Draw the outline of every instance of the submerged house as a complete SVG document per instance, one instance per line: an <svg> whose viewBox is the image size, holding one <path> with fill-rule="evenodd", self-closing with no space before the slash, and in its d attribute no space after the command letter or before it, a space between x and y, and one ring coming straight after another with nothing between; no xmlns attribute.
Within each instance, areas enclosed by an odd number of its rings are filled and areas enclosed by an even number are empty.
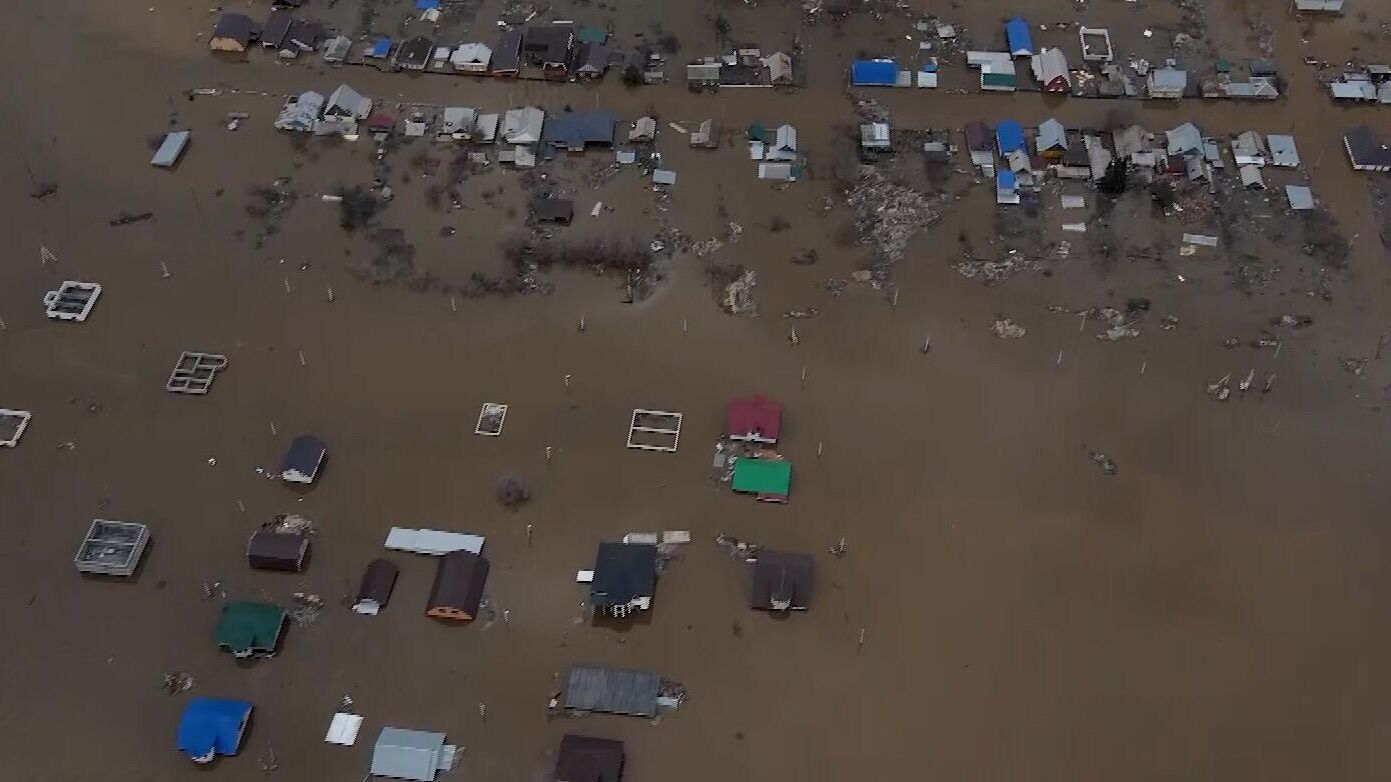
<svg viewBox="0 0 1391 782"><path fill-rule="evenodd" d="M426 614L435 618L459 621L471 621L477 617L490 567L489 562L481 556L465 549L442 555L438 561L436 576L430 593Z"/></svg>
<svg viewBox="0 0 1391 782"><path fill-rule="evenodd" d="M776 444L780 436L783 408L781 403L768 399L761 395L754 395L734 399L727 405L726 418L726 437L731 440L769 444Z"/></svg>
<svg viewBox="0 0 1391 782"><path fill-rule="evenodd" d="M392 593L399 574L399 568L387 559L378 558L369 563L364 571L352 608L354 612L366 615L376 615L386 606Z"/></svg>
<svg viewBox="0 0 1391 782"><path fill-rule="evenodd" d="M1025 139L1022 127L1017 121L1007 120L997 125L995 132L998 150L999 154L1003 157L1013 152L1025 150Z"/></svg>
<svg viewBox="0 0 1391 782"><path fill-rule="evenodd" d="M255 655L274 655L286 623L288 613L281 607L270 603L246 601L225 603L222 607L215 635L217 646L237 658L246 658Z"/></svg>
<svg viewBox="0 0 1391 782"><path fill-rule="evenodd" d="M545 114L541 109L530 106L507 111L504 115L500 132L503 142L507 144L517 145L534 144L541 141L543 128L546 120Z"/></svg>
<svg viewBox="0 0 1391 782"><path fill-rule="evenodd" d="M650 610L655 591L657 569L657 549L655 545L601 542L597 551L593 578L590 589L590 602L596 611L600 611L616 618L624 618L635 611Z"/></svg>
<svg viewBox="0 0 1391 782"><path fill-rule="evenodd" d="M325 96L314 91L307 91L299 95L290 97L283 106L274 123L275 129L299 132L311 132L315 127L326 101Z"/></svg>
<svg viewBox="0 0 1391 782"><path fill-rule="evenodd" d="M214 51L245 53L260 34L260 27L248 16L237 13L223 13L219 18L209 39L209 48Z"/></svg>
<svg viewBox="0 0 1391 782"><path fill-rule="evenodd" d="M568 77L574 42L574 27L569 22L527 27L524 37L522 49L524 59L527 64L542 67L545 78L562 80Z"/></svg>
<svg viewBox="0 0 1391 782"><path fill-rule="evenodd" d="M566 710L606 713L645 717L656 717L662 685L662 677L651 673L618 669L583 666L573 666L568 673L563 703Z"/></svg>
<svg viewBox="0 0 1391 782"><path fill-rule="evenodd" d="M1071 89L1071 84L1067 60L1061 49L1055 47L1042 49L1039 54L1033 56L1031 66L1034 77L1044 92L1068 93Z"/></svg>
<svg viewBox="0 0 1391 782"><path fill-rule="evenodd" d="M412 70L424 70L429 62L434 51L434 41L426 36L418 36L405 41L396 53L395 64L400 68Z"/></svg>
<svg viewBox="0 0 1391 782"><path fill-rule="evenodd" d="M457 746L444 744L447 736L443 733L384 727L374 746L369 775L421 782L434 782L438 774L453 767L457 753Z"/></svg>
<svg viewBox="0 0 1391 782"><path fill-rule="evenodd" d="M508 29L500 32L492 51L491 72L498 76L515 76L519 73L522 60L522 52L523 36L521 31L516 29Z"/></svg>
<svg viewBox="0 0 1391 782"><path fill-rule="evenodd" d="M176 740L177 747L195 762L201 764L210 763L217 755L230 756L238 754L253 708L250 702L231 699L194 697L186 704L178 726Z"/></svg>
<svg viewBox="0 0 1391 782"><path fill-rule="evenodd" d="M288 41L290 28L294 20L293 13L280 7L271 11L262 27L260 35L260 42L263 48L280 50Z"/></svg>
<svg viewBox="0 0 1391 782"><path fill-rule="evenodd" d="M474 74L484 74L488 72L492 57L492 49L483 43L474 42L460 45L450 54L450 62L455 71Z"/></svg>
<svg viewBox="0 0 1391 782"><path fill-rule="evenodd" d="M894 60L886 59L871 59L869 60L857 60L852 63L851 72L851 86L893 86L897 85L898 66Z"/></svg>
<svg viewBox="0 0 1391 782"><path fill-rule="evenodd" d="M557 149L572 152L583 152L589 144L613 146L616 120L613 111L582 110L564 112L550 115L545 121L542 139L545 143Z"/></svg>
<svg viewBox="0 0 1391 782"><path fill-rule="evenodd" d="M1265 144L1260 134L1254 131L1247 131L1238 135L1231 143L1231 148L1237 167L1251 166L1264 167L1267 161Z"/></svg>
<svg viewBox="0 0 1391 782"><path fill-rule="evenodd" d="M620 782L625 764L624 743L618 740L566 734L561 740L553 775L552 782Z"/></svg>
<svg viewBox="0 0 1391 782"><path fill-rule="evenodd" d="M972 121L965 126L966 145L973 165L979 167L986 176L994 177L995 154L992 135L988 126L979 121Z"/></svg>
<svg viewBox="0 0 1391 782"><path fill-rule="evenodd" d="M1204 143L1199 129L1191 123L1186 122L1166 132L1167 154L1171 156L1179 156L1200 155L1204 154Z"/></svg>
<svg viewBox="0 0 1391 782"><path fill-rule="evenodd" d="M1061 158L1063 154L1068 148L1068 142L1065 128L1059 120L1050 117L1039 125L1035 143L1037 155L1047 158L1056 159Z"/></svg>
<svg viewBox="0 0 1391 782"><path fill-rule="evenodd" d="M788 124L780 125L775 131L774 139L766 148L764 159L771 161L797 161L797 134L795 128Z"/></svg>
<svg viewBox="0 0 1391 782"><path fill-rule="evenodd" d="M790 462L782 459L767 459L740 457L735 460L731 484L733 491L737 493L754 494L759 501L786 503L789 497L792 466Z"/></svg>
<svg viewBox="0 0 1391 782"><path fill-rule="evenodd" d="M1153 70L1149 73L1147 83L1149 97L1159 99L1177 99L1182 98L1187 88L1188 79L1186 71L1173 68L1159 68Z"/></svg>
<svg viewBox="0 0 1391 782"><path fill-rule="evenodd" d="M303 533L287 532L280 532L268 529L261 529L252 534L248 541L246 554L249 567L255 569L288 572L302 572L309 550L309 536Z"/></svg>
<svg viewBox="0 0 1391 782"><path fill-rule="evenodd" d="M1008 19L1005 23L1005 33L1008 50L1013 57L1031 57L1035 52L1032 40L1030 28L1028 22L1021 18L1016 17Z"/></svg>
<svg viewBox="0 0 1391 782"><path fill-rule="evenodd" d="M1391 171L1391 150L1383 139L1366 125L1361 125L1348 130L1343 137L1344 146L1354 170L1384 172Z"/></svg>
<svg viewBox="0 0 1391 782"><path fill-rule="evenodd" d="M790 55L783 52L776 52L764 58L763 63L768 69L770 82L775 86L786 86L794 83L793 61Z"/></svg>
<svg viewBox="0 0 1391 782"><path fill-rule="evenodd" d="M612 56L611 50L601 43L593 42L584 42L575 48L570 70L570 75L575 78L590 79L602 78L606 72Z"/></svg>
<svg viewBox="0 0 1391 782"><path fill-rule="evenodd" d="M280 474L282 480L292 483L311 484L315 481L326 456L326 447L323 441L316 436L305 434L294 438L281 461Z"/></svg>
<svg viewBox="0 0 1391 782"><path fill-rule="evenodd" d="M752 567L751 607L760 610L784 611L789 610L805 610L809 608L814 584L814 561L811 555L765 550L760 552Z"/></svg>

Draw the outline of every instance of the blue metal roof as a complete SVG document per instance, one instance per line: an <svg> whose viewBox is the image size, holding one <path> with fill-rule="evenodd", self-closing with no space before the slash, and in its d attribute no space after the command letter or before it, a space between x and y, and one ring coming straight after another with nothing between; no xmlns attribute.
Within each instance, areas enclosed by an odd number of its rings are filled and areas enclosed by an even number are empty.
<svg viewBox="0 0 1391 782"><path fill-rule="evenodd" d="M893 60L875 59L877 60L857 60L852 65L852 84L857 85L886 86L894 86L897 81L898 67Z"/></svg>
<svg viewBox="0 0 1391 782"><path fill-rule="evenodd" d="M999 151L1002 156L1017 150L1024 149L1025 142L1022 128L1018 122L1011 120L1000 123L996 128L997 143Z"/></svg>
<svg viewBox="0 0 1391 782"><path fill-rule="evenodd" d="M385 58L390 52L392 45L392 39L383 37L377 40L373 45L371 51L371 56Z"/></svg>
<svg viewBox="0 0 1391 782"><path fill-rule="evenodd" d="M1005 24L1008 47L1012 55L1034 54L1030 29L1028 23L1020 18L1011 18Z"/></svg>
<svg viewBox="0 0 1391 782"><path fill-rule="evenodd" d="M1001 170L997 172L997 189L1006 190L1012 190L1016 188L1017 182L1016 174L1012 171L1008 170Z"/></svg>
<svg viewBox="0 0 1391 782"><path fill-rule="evenodd" d="M192 698L186 706L178 728L177 737L177 748L196 760L211 759L211 754L233 755L237 753L246 721L253 707L251 703L237 700L210 698Z"/></svg>
<svg viewBox="0 0 1391 782"><path fill-rule="evenodd" d="M422 11L439 8L440 3L439 0L415 0L415 10Z"/></svg>

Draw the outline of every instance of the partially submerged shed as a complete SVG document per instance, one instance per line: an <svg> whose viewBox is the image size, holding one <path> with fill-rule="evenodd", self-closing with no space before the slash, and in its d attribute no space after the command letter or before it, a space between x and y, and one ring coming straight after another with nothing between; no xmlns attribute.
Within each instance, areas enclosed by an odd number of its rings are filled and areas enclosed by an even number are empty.
<svg viewBox="0 0 1391 782"><path fill-rule="evenodd" d="M245 658L255 655L273 655L283 632L288 614L282 607L270 603L247 601L223 604L215 636L217 646L238 658Z"/></svg>
<svg viewBox="0 0 1391 782"><path fill-rule="evenodd" d="M782 503L786 502L789 496L792 465L787 461L779 459L760 459L740 457L735 462L732 480L732 487L735 492L756 494L757 500Z"/></svg>
<svg viewBox="0 0 1391 782"><path fill-rule="evenodd" d="M293 532L279 532L268 529L261 529L252 534L248 542L246 555L249 566L254 569L288 572L302 572L310 544L309 536L303 533Z"/></svg>
<svg viewBox="0 0 1391 782"><path fill-rule="evenodd" d="M760 552L752 567L752 584L751 607L755 609L779 611L792 610L806 610L810 604L814 583L814 561L811 555L765 550Z"/></svg>
<svg viewBox="0 0 1391 782"><path fill-rule="evenodd" d="M186 130L166 133L150 161L151 165L163 168L171 168L175 166L189 143L192 131Z"/></svg>
<svg viewBox="0 0 1391 782"><path fill-rule="evenodd" d="M387 559L378 558L369 563L363 574L352 609L356 613L367 615L376 615L388 602L399 574L399 568Z"/></svg>
<svg viewBox="0 0 1391 782"><path fill-rule="evenodd" d="M656 674L620 669L574 666L569 671L564 698L564 708L572 710L598 712L634 716L652 717L656 715L661 688L661 678Z"/></svg>
<svg viewBox="0 0 1391 782"><path fill-rule="evenodd" d="M573 221L574 213L574 203L571 199L553 198L538 198L533 201L532 208L532 213L538 222L547 222L568 225Z"/></svg>
<svg viewBox="0 0 1391 782"><path fill-rule="evenodd" d="M624 745L622 741L611 739L567 734L562 737L552 782L620 782L625 762Z"/></svg>
<svg viewBox="0 0 1391 782"><path fill-rule="evenodd" d="M326 456L326 447L323 441L314 435L304 434L293 439L282 460L280 470L281 478L287 482L303 484L312 484L317 478L319 471Z"/></svg>
<svg viewBox="0 0 1391 782"><path fill-rule="evenodd" d="M468 551L455 551L440 557L426 612L430 617L460 621L471 621L477 617L490 567L488 561L481 556Z"/></svg>

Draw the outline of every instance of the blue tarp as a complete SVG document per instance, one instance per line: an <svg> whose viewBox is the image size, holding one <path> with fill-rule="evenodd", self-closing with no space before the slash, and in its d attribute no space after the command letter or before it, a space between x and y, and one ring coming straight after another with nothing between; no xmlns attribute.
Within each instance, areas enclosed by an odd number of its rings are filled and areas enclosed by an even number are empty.
<svg viewBox="0 0 1391 782"><path fill-rule="evenodd" d="M379 38L373 45L371 51L371 56L380 58L384 58L389 55L392 45L391 39L387 38Z"/></svg>
<svg viewBox="0 0 1391 782"><path fill-rule="evenodd" d="M440 3L439 0L415 0L415 10L422 11L439 8Z"/></svg>
<svg viewBox="0 0 1391 782"><path fill-rule="evenodd" d="M875 59L877 60L856 60L852 65L852 84L857 85L880 86L895 86L897 81L898 68L895 62L891 60Z"/></svg>
<svg viewBox="0 0 1391 782"><path fill-rule="evenodd" d="M1002 170L997 173L997 189L1003 191L1011 191L1015 189L1017 184L1016 174L1012 171L1006 170Z"/></svg>
<svg viewBox="0 0 1391 782"><path fill-rule="evenodd" d="M192 698L186 706L178 728L177 747L194 759L204 763L215 754L233 755L237 753L245 724L253 707L251 703L228 699L206 698Z"/></svg>
<svg viewBox="0 0 1391 782"><path fill-rule="evenodd" d="M1021 126L1018 122L1010 120L1000 123L996 128L997 143L1000 155L1004 156L1014 151L1024 149L1025 144L1023 131Z"/></svg>
<svg viewBox="0 0 1391 782"><path fill-rule="evenodd" d="M1021 18L1011 18L1005 24L1008 47L1012 55L1018 56L1023 55L1030 55L1034 53L1029 24Z"/></svg>

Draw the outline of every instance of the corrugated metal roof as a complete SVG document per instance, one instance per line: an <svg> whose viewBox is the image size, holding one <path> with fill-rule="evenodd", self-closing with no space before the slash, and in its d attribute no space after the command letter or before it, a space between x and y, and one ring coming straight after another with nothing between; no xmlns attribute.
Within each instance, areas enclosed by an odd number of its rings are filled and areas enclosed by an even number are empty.
<svg viewBox="0 0 1391 782"><path fill-rule="evenodd" d="M417 782L433 782L437 773L445 766L446 755L444 742L446 737L443 733L384 727L375 744L370 771L371 775L410 780Z"/></svg>
<svg viewBox="0 0 1391 782"><path fill-rule="evenodd" d="M886 59L875 59L873 60L858 60L853 63L851 71L852 84L868 86L894 86L897 81L898 68L895 61Z"/></svg>
<svg viewBox="0 0 1391 782"><path fill-rule="evenodd" d="M1299 211L1314 209L1314 201L1312 193L1309 187L1290 185L1286 185L1285 189L1288 201L1291 208Z"/></svg>
<svg viewBox="0 0 1391 782"><path fill-rule="evenodd" d="M1297 167L1300 162L1294 137L1290 135L1272 135L1267 136L1267 143L1271 156L1271 163L1278 167Z"/></svg>
<svg viewBox="0 0 1391 782"><path fill-rule="evenodd" d="M1005 28L1009 48L1012 54L1019 55L1028 55L1033 54L1033 45L1030 28L1027 22L1020 18L1013 18L1006 21Z"/></svg>
<svg viewBox="0 0 1391 782"><path fill-rule="evenodd" d="M620 669L574 666L569 671L564 701L565 708L570 709L649 717L655 716L662 678L655 674Z"/></svg>

